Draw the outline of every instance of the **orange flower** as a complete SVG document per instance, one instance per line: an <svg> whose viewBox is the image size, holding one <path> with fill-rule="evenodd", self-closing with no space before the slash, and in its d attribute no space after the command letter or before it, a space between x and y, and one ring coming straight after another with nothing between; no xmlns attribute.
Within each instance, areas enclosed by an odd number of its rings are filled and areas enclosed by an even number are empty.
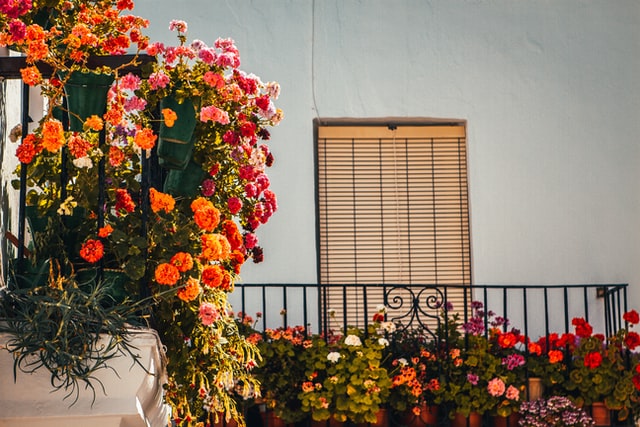
<svg viewBox="0 0 640 427"><path fill-rule="evenodd" d="M27 67L20 70L22 79L27 85L32 86L39 85L42 81L42 76L38 68L34 66L30 66L32 67Z"/></svg>
<svg viewBox="0 0 640 427"><path fill-rule="evenodd" d="M99 237L104 238L108 237L113 231L113 227L111 225L107 224L99 229L98 234Z"/></svg>
<svg viewBox="0 0 640 427"><path fill-rule="evenodd" d="M235 222L231 220L225 220L222 224L223 229L222 234L226 236L233 250L240 249L243 245L243 239L242 235L239 231L237 226Z"/></svg>
<svg viewBox="0 0 640 427"><path fill-rule="evenodd" d="M69 151L74 158L81 158L87 156L88 152L91 147L91 142L81 137L80 134L75 133L69 138L68 145Z"/></svg>
<svg viewBox="0 0 640 427"><path fill-rule="evenodd" d="M123 109L121 105L112 103L110 107L106 113L105 112L104 118L109 124L113 126L117 126L123 119L124 113Z"/></svg>
<svg viewBox="0 0 640 427"><path fill-rule="evenodd" d="M194 216L194 220L196 224L200 228L206 231L212 231L218 226L220 219L220 211L212 204L201 208L195 211Z"/></svg>
<svg viewBox="0 0 640 427"><path fill-rule="evenodd" d="M197 298L201 291L200 286L196 278L189 278L186 285L178 290L177 294L178 298L185 302L190 302Z"/></svg>
<svg viewBox="0 0 640 427"><path fill-rule="evenodd" d="M174 111L169 108L165 108L161 110L163 115L165 125L168 127L173 127L175 122L177 119L177 115Z"/></svg>
<svg viewBox="0 0 640 427"><path fill-rule="evenodd" d="M150 198L151 208L154 213L156 213L163 209L167 214L174 209L175 205L175 200L171 195L160 192L153 188L150 188Z"/></svg>
<svg viewBox="0 0 640 427"><path fill-rule="evenodd" d="M563 355L562 351L558 350L549 350L548 355L550 363L554 364L562 361L563 359Z"/></svg>
<svg viewBox="0 0 640 427"><path fill-rule="evenodd" d="M85 120L84 127L86 129L90 129L94 131L98 131L102 130L104 126L103 121L101 118L96 115L92 115Z"/></svg>
<svg viewBox="0 0 640 427"><path fill-rule="evenodd" d="M205 234L201 236L202 249L202 253L201 255L203 259L210 261L226 260L230 256L231 248L229 243L225 236L218 234Z"/></svg>
<svg viewBox="0 0 640 427"><path fill-rule="evenodd" d="M191 210L195 213L198 210L208 206L213 206L212 202L207 199L203 197L199 197L194 200L193 201L190 206Z"/></svg>
<svg viewBox="0 0 640 427"><path fill-rule="evenodd" d="M137 132L134 138L134 143L142 149L150 149L154 147L157 137L150 128L146 128Z"/></svg>
<svg viewBox="0 0 640 427"><path fill-rule="evenodd" d="M155 272L155 279L158 284L172 286L176 284L180 277L180 273L177 268L173 265L168 263L162 263L156 267Z"/></svg>
<svg viewBox="0 0 640 427"><path fill-rule="evenodd" d="M188 253L184 252L177 252L171 259L171 264L175 266L179 271L183 273L189 270L193 267L193 260L192 256Z"/></svg>
<svg viewBox="0 0 640 427"><path fill-rule="evenodd" d="M51 120L44 123L42 129L42 144L44 148L53 153L58 151L65 143L65 139L62 124L59 120Z"/></svg>
<svg viewBox="0 0 640 427"><path fill-rule="evenodd" d="M121 165L125 158L124 152L118 147L115 146L111 146L109 150L109 164L114 167L117 167Z"/></svg>
<svg viewBox="0 0 640 427"><path fill-rule="evenodd" d="M80 256L86 261L90 263L94 263L98 261L103 257L104 253L104 248L102 243L98 240L90 239L82 244L80 251Z"/></svg>
<svg viewBox="0 0 640 427"><path fill-rule="evenodd" d="M210 288L220 288L223 283L224 275L225 270L219 265L212 265L204 268L202 272L202 281L204 285Z"/></svg>

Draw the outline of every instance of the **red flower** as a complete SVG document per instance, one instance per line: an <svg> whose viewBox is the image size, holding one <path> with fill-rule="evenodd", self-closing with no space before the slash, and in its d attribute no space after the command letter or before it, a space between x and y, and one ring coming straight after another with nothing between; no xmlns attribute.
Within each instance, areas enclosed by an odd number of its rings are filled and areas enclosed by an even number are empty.
<svg viewBox="0 0 640 427"><path fill-rule="evenodd" d="M625 313L624 312L623 319L627 322L633 324L638 324L640 321L640 316L636 310L631 310Z"/></svg>
<svg viewBox="0 0 640 427"><path fill-rule="evenodd" d="M564 356L561 350L550 350L548 353L549 361L551 364L558 363L562 361Z"/></svg>
<svg viewBox="0 0 640 427"><path fill-rule="evenodd" d="M627 336L625 338L625 345L626 345L628 349L633 350L640 345L640 336L637 332L631 331L632 332L628 332Z"/></svg>
<svg viewBox="0 0 640 427"><path fill-rule="evenodd" d="M383 322L384 320L384 314L382 313L375 313L373 316L373 322Z"/></svg>
<svg viewBox="0 0 640 427"><path fill-rule="evenodd" d="M582 318L574 318L571 323L575 326L576 334L577 336L583 338L591 336L593 330L590 324Z"/></svg>
<svg viewBox="0 0 640 427"><path fill-rule="evenodd" d="M600 366L602 362L602 355L598 352L589 352L584 358L584 366L585 366L590 369L594 369Z"/></svg>
<svg viewBox="0 0 640 427"><path fill-rule="evenodd" d="M501 348L505 349L512 348L517 344L518 340L517 336L513 333L511 332L507 332L505 333L501 333L498 337L498 343Z"/></svg>
<svg viewBox="0 0 640 427"><path fill-rule="evenodd" d="M94 263L98 261L103 257L104 253L104 248L102 243L98 240L93 239L89 239L83 244L80 250L80 256L85 260L90 263Z"/></svg>
<svg viewBox="0 0 640 427"><path fill-rule="evenodd" d="M635 375L632 377L632 381L636 389L636 390L640 391L640 375Z"/></svg>

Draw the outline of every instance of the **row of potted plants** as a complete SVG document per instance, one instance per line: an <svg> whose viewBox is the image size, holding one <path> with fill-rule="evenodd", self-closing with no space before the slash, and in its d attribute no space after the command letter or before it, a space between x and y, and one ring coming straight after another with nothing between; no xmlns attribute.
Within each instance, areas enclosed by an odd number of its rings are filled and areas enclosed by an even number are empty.
<svg viewBox="0 0 640 427"><path fill-rule="evenodd" d="M462 322L451 306L442 307L442 320L434 334L408 329L384 320L384 307L380 309L367 329L354 328L322 334L311 334L302 326L266 330L263 334L253 331L250 339L257 344L263 358L254 372L261 385L263 402L287 423L299 422L309 417L316 421L327 420L376 423L379 408L391 409L395 420L414 417L428 419L427 408L436 407L449 418L483 416L507 417L520 412L524 402L538 398L527 386L537 377L544 383L544 397L564 397L577 407L589 407L600 402L616 415L616 422L633 422L640 414L640 360L634 350L640 345L639 334L631 329L638 324L638 313L633 310L623 315L627 326L608 338L594 333L590 324L581 318L573 318L574 333L551 333L534 341L508 326L508 321L484 310L480 302L472 302L473 316L466 322Z"/></svg>

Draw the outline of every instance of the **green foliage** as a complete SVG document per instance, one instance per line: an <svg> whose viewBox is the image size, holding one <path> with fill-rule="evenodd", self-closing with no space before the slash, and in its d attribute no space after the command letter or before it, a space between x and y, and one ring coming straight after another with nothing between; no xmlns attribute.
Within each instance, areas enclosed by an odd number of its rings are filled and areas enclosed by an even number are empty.
<svg viewBox="0 0 640 427"><path fill-rule="evenodd" d="M140 318L140 311L144 308L142 303L116 305L111 296L111 284L107 281L80 283L73 277L64 277L51 271L47 284L17 289L2 296L0 310L0 332L11 334L6 347L14 356L14 376L19 372L32 373L41 368L46 368L51 373L51 384L56 391L61 390L66 393L64 399L73 398L72 405L77 401L81 388L88 388L96 399L96 387L103 388L95 372L110 368L109 361L122 355L130 357L139 365L135 347L130 344L129 330Z"/></svg>

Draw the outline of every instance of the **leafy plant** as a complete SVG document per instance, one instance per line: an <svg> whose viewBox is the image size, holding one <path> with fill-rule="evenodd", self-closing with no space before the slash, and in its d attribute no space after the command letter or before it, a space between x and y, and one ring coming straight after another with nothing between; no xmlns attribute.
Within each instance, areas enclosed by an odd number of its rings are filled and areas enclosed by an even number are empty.
<svg viewBox="0 0 640 427"><path fill-rule="evenodd" d="M52 388L66 392L65 399L73 397L72 406L77 400L82 387L91 390L95 402L97 386L104 388L95 374L101 370L112 369L108 362L122 355L130 357L144 369L134 347L130 342L130 332L133 325L140 321L140 310L144 309L144 303L117 305L111 297L110 282L104 281L81 283L73 277L61 276L52 264L47 283L42 286L37 285L25 288L18 288L2 295L0 310L0 332L8 333L7 349L14 355L14 377L19 372L32 373L44 367L50 372Z"/></svg>

